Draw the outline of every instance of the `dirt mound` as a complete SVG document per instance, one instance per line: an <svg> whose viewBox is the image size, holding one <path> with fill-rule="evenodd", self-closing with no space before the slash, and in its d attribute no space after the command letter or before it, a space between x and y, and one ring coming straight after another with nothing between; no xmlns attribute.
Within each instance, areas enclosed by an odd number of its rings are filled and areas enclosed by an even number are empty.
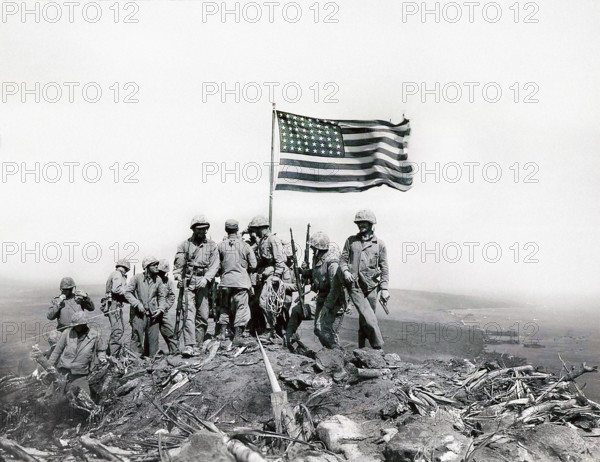
<svg viewBox="0 0 600 462"><path fill-rule="evenodd" d="M510 367L493 362L475 366L467 361L429 361L419 364L404 363L398 355L372 350L341 351L323 350L316 353L300 347L301 354L292 354L278 345L265 345L266 353L283 392L273 392L258 345L254 340L242 349L231 348L231 343L208 340L200 357L165 356L143 360L132 356L109 363L92 374L90 381L95 404L81 394L59 408L53 399L55 385L41 369L26 377L6 377L0 381L0 454L8 460L157 460L189 461L194 460L283 460L306 462L343 460L364 461L403 461L600 460L600 452L593 441L600 422L600 406L586 398L573 382L574 377L595 370L586 366L558 378L527 365ZM289 404L288 421L280 422L274 418L273 407L283 395Z"/></svg>

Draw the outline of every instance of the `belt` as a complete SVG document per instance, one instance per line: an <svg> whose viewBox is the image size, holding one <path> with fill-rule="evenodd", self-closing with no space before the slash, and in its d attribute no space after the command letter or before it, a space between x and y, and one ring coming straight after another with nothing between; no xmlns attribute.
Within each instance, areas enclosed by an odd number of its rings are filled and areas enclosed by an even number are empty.
<svg viewBox="0 0 600 462"><path fill-rule="evenodd" d="M206 268L192 268L187 271L187 277L196 276L203 276L206 274L207 270Z"/></svg>

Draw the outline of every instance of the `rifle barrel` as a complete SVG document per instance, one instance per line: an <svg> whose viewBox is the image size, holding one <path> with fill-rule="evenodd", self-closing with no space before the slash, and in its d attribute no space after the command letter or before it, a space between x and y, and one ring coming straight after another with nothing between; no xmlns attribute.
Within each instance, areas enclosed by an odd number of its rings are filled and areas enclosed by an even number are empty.
<svg viewBox="0 0 600 462"><path fill-rule="evenodd" d="M310 264L310 224L311 223L307 224L306 239L305 249L304 260L307 266L308 265Z"/></svg>
<svg viewBox="0 0 600 462"><path fill-rule="evenodd" d="M300 305L304 313L304 288L300 276L297 259L295 252L294 251L292 257L293 263L294 275L296 279L296 283L298 290ZM292 249L295 249L295 244L292 230L290 227L290 232Z"/></svg>

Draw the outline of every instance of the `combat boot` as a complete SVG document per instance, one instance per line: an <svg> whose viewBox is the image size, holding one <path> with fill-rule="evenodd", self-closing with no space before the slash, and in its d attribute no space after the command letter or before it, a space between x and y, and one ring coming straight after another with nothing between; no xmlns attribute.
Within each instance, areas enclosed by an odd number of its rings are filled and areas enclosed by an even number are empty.
<svg viewBox="0 0 600 462"><path fill-rule="evenodd" d="M217 335L217 340L224 341L228 340L230 336L230 332L228 327L226 326L228 325L221 325L220 331L218 337Z"/></svg>
<svg viewBox="0 0 600 462"><path fill-rule="evenodd" d="M194 354L193 347L190 345L186 345L181 352L182 356L185 358L194 356Z"/></svg>
<svg viewBox="0 0 600 462"><path fill-rule="evenodd" d="M359 330L358 335L358 348L365 348L366 344L366 339L363 331L361 330Z"/></svg>
<svg viewBox="0 0 600 462"><path fill-rule="evenodd" d="M233 339L233 344L236 348L237 347L245 346L245 342L243 338L243 334L244 328L242 327L235 327L235 331Z"/></svg>
<svg viewBox="0 0 600 462"><path fill-rule="evenodd" d="M196 330L196 341L197 347L201 349L202 348L207 329L207 326L202 326Z"/></svg>

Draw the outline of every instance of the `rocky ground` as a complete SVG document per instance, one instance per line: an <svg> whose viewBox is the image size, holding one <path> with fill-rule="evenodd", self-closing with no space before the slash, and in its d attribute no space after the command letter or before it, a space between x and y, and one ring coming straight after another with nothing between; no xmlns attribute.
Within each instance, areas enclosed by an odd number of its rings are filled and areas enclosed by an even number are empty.
<svg viewBox="0 0 600 462"><path fill-rule="evenodd" d="M6 377L0 380L0 460L227 461L283 461L306 462L331 461L452 461L479 462L600 461L600 406L586 398L573 379L594 369L587 366L567 371L559 378L524 364L510 364L489 357L474 363L464 360L432 360L417 364L405 362L397 355L373 350L322 350L316 353L302 345L294 355L278 345L265 345L266 354L284 393L274 393L257 342L249 339L247 348L232 348L230 342L207 341L201 357L166 356L143 360L133 357L110 363L94 373L91 380L97 401L96 405L83 394L72 398L69 412L57 405L55 387L42 368L27 377ZM274 408L284 410L282 421L274 418Z"/></svg>

